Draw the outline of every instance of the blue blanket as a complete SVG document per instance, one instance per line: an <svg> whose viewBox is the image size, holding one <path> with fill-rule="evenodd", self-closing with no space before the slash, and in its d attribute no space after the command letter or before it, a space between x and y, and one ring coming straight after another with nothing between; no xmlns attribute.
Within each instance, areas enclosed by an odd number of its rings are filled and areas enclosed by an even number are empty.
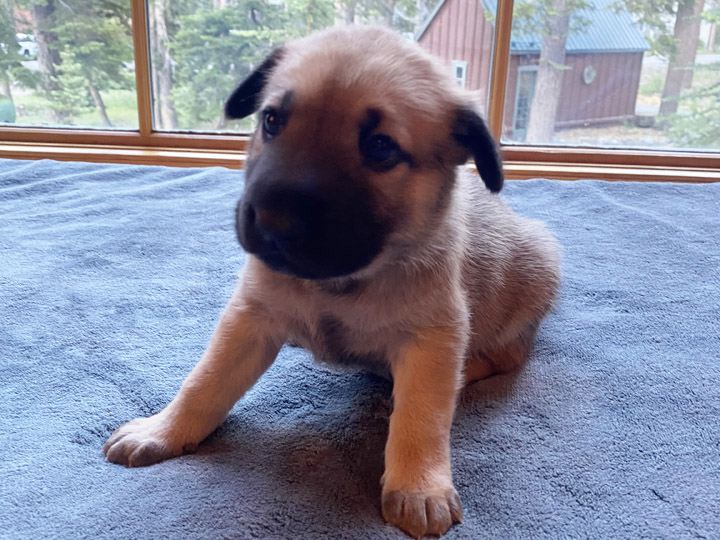
<svg viewBox="0 0 720 540"><path fill-rule="evenodd" d="M196 453L140 470L106 463L100 448L109 434L124 421L156 412L169 402L205 347L245 257L233 237L233 207L242 189L243 173L219 168L191 169L73 163L0 161L0 539L217 539L221 538L402 539L406 536L381 521L379 484L390 407L390 384L367 374L337 374L317 365L301 349L285 348L272 368ZM720 185L566 182L536 180L508 183L503 197L523 215L544 219L564 247L564 284L559 305L542 327L532 358L521 372L477 383L463 393L452 432L454 479L465 506L465 521L449 532L448 539L628 538L720 538Z"/></svg>

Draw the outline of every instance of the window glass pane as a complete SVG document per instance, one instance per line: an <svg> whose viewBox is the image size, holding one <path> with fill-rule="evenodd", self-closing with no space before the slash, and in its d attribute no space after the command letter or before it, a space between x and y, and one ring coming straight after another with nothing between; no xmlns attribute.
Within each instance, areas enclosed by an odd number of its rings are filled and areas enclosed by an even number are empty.
<svg viewBox="0 0 720 540"><path fill-rule="evenodd" d="M720 17L720 4L715 0L697 0L658 2L651 0L516 0L515 4L503 128L503 142L510 143L652 148L720 150L720 33L716 30Z"/></svg>
<svg viewBox="0 0 720 540"><path fill-rule="evenodd" d="M289 40L329 26L357 23L374 23L393 27L441 58L447 64L447 74L472 91L484 110L487 103L492 34L487 12L474 0L269 0L262 2L251 0L149 0L149 10L154 124L156 129L248 132L254 119L228 122L222 116L223 104L234 88L275 47Z"/></svg>
<svg viewBox="0 0 720 540"><path fill-rule="evenodd" d="M81 1L37 0L30 2L18 0L0 0L0 125L7 124L112 128L137 128L138 122L133 58L131 13L130 0L85 0Z"/></svg>

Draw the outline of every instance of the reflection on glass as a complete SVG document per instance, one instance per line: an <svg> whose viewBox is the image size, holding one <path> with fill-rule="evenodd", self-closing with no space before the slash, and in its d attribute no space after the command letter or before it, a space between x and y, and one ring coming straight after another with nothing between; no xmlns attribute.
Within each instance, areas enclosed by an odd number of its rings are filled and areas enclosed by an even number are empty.
<svg viewBox="0 0 720 540"><path fill-rule="evenodd" d="M463 86L473 91L482 107L487 102L492 29L485 16L485 11L474 0L269 0L263 3L252 0L188 0L182 1L150 0L149 16L155 128L164 130L249 131L252 119L227 123L222 114L223 103L237 84L274 48L286 41L334 25L373 23L393 27L444 59L449 73Z"/></svg>
<svg viewBox="0 0 720 540"><path fill-rule="evenodd" d="M12 124L97 127L108 128L134 128L138 124L134 73L130 0L86 0L79 2L0 0L0 124Z"/></svg>
<svg viewBox="0 0 720 540"><path fill-rule="evenodd" d="M502 139L511 143L720 149L720 60L717 24L720 20L718 5L700 0L659 4L646 0L516 0L515 4Z"/></svg>

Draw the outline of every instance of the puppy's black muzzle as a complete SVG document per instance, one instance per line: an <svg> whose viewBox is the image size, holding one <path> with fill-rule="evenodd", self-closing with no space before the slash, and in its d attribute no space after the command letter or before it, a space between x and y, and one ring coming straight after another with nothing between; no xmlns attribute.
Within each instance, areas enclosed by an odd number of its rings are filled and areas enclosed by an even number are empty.
<svg viewBox="0 0 720 540"><path fill-rule="evenodd" d="M236 230L239 241L246 251L255 255L273 270L306 279L325 279L349 275L369 264L381 250L391 226L388 221L380 217L375 198L364 177L335 163L329 158L311 159L308 155L274 143L258 157L247 162L245 190L236 210Z"/></svg>
<svg viewBox="0 0 720 540"><path fill-rule="evenodd" d="M314 197L285 188L272 190L262 194L248 194L239 201L236 211L236 232L241 245L249 252L257 256L271 269L305 278L321 278L334 271L313 260L313 252L317 250L317 244L323 234L323 217L326 213L324 207L326 203Z"/></svg>
<svg viewBox="0 0 720 540"><path fill-rule="evenodd" d="M296 189L290 185L257 183L249 186L236 208L236 231L239 242L247 252L255 255L273 270L306 279L324 279L349 275L369 264L381 250L387 227L376 219L366 198L350 190L333 191Z"/></svg>

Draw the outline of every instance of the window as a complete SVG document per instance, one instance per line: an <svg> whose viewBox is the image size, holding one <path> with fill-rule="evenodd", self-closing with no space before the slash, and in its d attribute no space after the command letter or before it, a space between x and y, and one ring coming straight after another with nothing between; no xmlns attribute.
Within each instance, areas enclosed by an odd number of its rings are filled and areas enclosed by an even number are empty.
<svg viewBox="0 0 720 540"><path fill-rule="evenodd" d="M530 107L534 97L537 74L537 67L533 66L520 66L518 68L513 115L512 131L513 135L516 140L524 141L530 117Z"/></svg>
<svg viewBox="0 0 720 540"><path fill-rule="evenodd" d="M93 127L107 129L130 129L138 127L138 114L133 63L131 0L72 2L38 1L26 2L0 0L0 123L21 125Z"/></svg>
<svg viewBox="0 0 720 540"><path fill-rule="evenodd" d="M718 0L670 0L661 6L649 0L515 0L513 7L507 0L375 0L85 0L36 0L32 2L0 0L0 139L14 143L97 145L97 159L102 159L104 148L138 148L143 158L163 160L145 148L196 149L195 163L214 162L213 152L241 151L253 121L225 122L221 107L230 90L277 44L328 26L357 23L389 24L444 61L460 86L466 88L502 143L507 158L515 160L686 166L720 169L720 9ZM128 149L125 159L135 159ZM0 155L12 155L0 147Z"/></svg>
<svg viewBox="0 0 720 540"><path fill-rule="evenodd" d="M452 71L453 75L456 79L459 86L465 89L466 84L467 61L453 60L452 63Z"/></svg>
<svg viewBox="0 0 720 540"><path fill-rule="evenodd" d="M660 5L646 0L519 0L515 5L510 48L509 65L502 136L504 142L545 145L720 150L720 58L715 30L720 3L689 0Z"/></svg>

